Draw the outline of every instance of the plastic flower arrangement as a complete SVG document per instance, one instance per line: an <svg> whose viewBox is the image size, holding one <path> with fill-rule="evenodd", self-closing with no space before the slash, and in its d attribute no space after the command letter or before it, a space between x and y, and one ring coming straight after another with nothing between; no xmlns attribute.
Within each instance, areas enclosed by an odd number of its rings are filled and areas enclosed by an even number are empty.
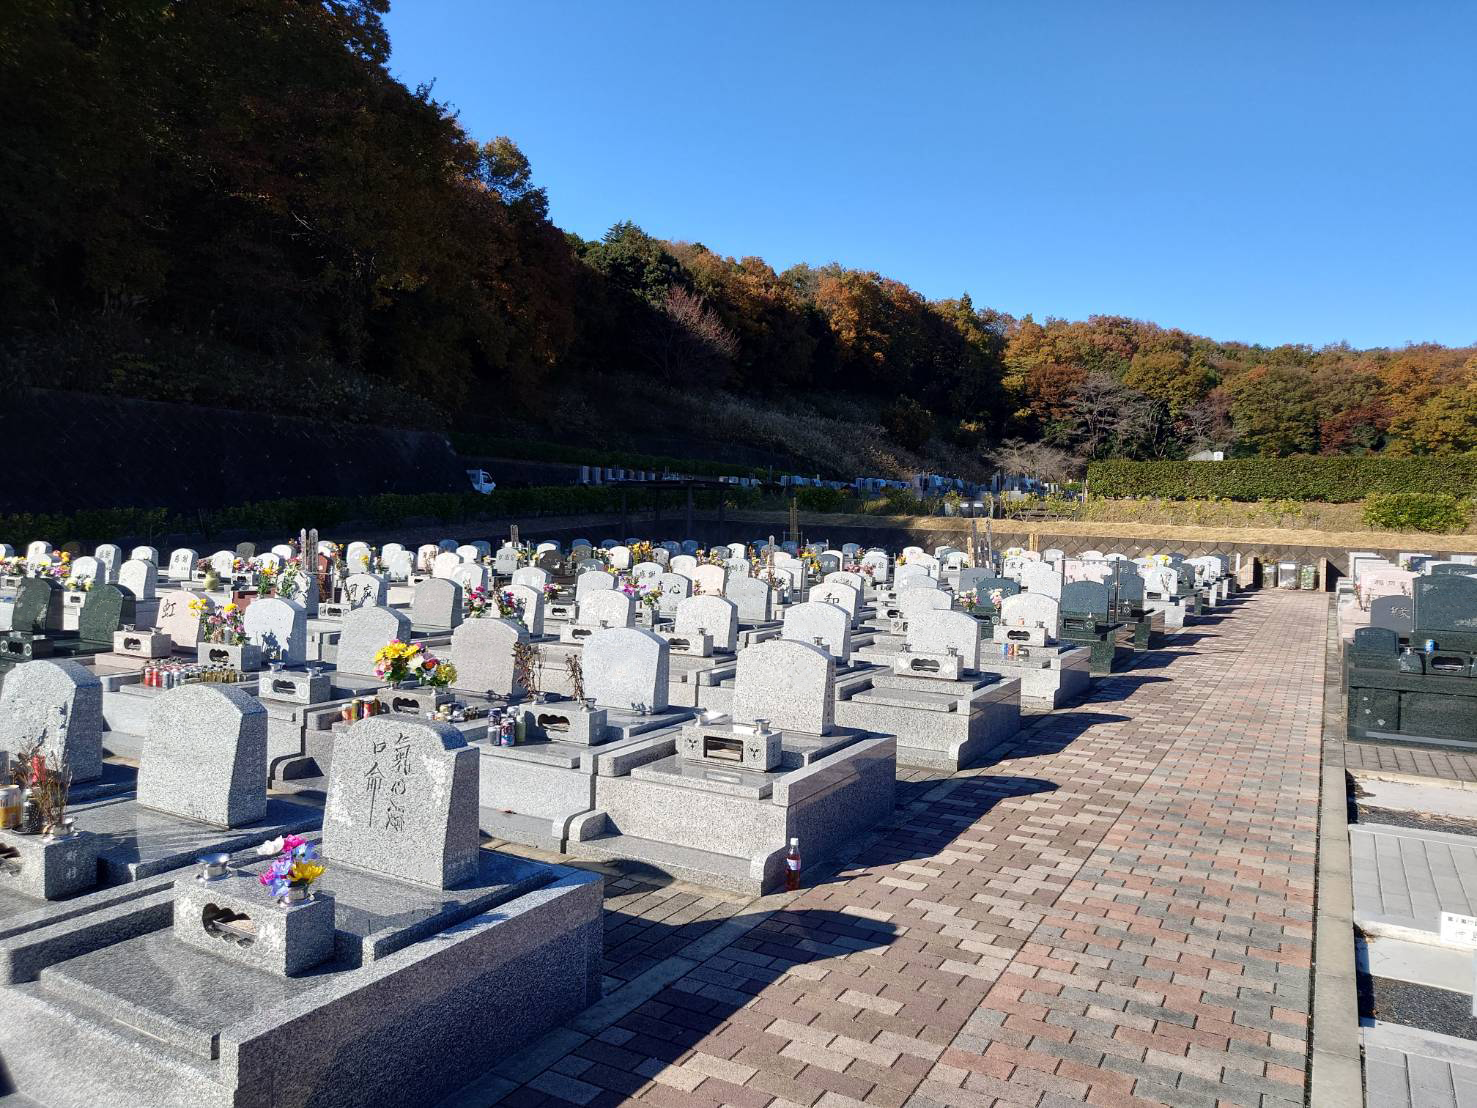
<svg viewBox="0 0 1477 1108"><path fill-rule="evenodd" d="M992 588L989 593L989 597L992 604L997 611L1001 609L1003 602L1003 591L999 588Z"/></svg>
<svg viewBox="0 0 1477 1108"><path fill-rule="evenodd" d="M495 595L484 586L477 586L466 593L466 606L468 618L482 618L488 616L498 606Z"/></svg>
<svg viewBox="0 0 1477 1108"><path fill-rule="evenodd" d="M967 590L962 592L958 595L958 599L963 609L968 612L972 612L978 607L979 599L977 590Z"/></svg>
<svg viewBox="0 0 1477 1108"><path fill-rule="evenodd" d="M455 666L448 662L442 662L434 657L427 657L422 667L422 679L424 684L431 687L450 687L456 679L457 673Z"/></svg>
<svg viewBox="0 0 1477 1108"><path fill-rule="evenodd" d="M406 643L397 639L387 644L375 654L375 675L391 683L395 683L420 676L427 656L420 645Z"/></svg>
<svg viewBox="0 0 1477 1108"><path fill-rule="evenodd" d="M499 590L495 596L499 616L503 618L513 618L522 620L522 605L511 591Z"/></svg>
<svg viewBox="0 0 1477 1108"><path fill-rule="evenodd" d="M552 601L557 598L559 591L559 586L551 582L543 585L543 591L545 602Z"/></svg>
<svg viewBox="0 0 1477 1108"><path fill-rule="evenodd" d="M240 645L246 641L242 611L235 602L230 602L217 609L202 597L190 602L190 609L198 614L200 621L200 636L204 642L228 645Z"/></svg>
<svg viewBox="0 0 1477 1108"><path fill-rule="evenodd" d="M288 897L290 889L302 889L306 893L325 871L325 867L319 860L318 847L295 835L288 835L264 842L257 849L258 854L265 857L276 855L268 869L259 876L258 880L270 893L273 898L282 901Z"/></svg>

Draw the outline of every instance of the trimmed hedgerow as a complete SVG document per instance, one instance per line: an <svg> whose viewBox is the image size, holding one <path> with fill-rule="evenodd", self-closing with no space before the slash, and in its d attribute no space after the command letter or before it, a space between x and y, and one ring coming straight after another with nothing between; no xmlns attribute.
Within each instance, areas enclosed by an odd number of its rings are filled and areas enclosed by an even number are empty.
<svg viewBox="0 0 1477 1108"><path fill-rule="evenodd" d="M1093 496L1116 498L1143 497L1182 500L1201 499L1314 501L1344 503L1360 501L1372 493L1428 493L1458 497L1477 487L1477 453L1402 457L1377 455L1262 457L1210 462L1108 460L1088 464L1088 488Z"/></svg>
<svg viewBox="0 0 1477 1108"><path fill-rule="evenodd" d="M1368 496L1365 501L1364 520L1367 526L1394 530L1436 533L1450 533L1464 531L1471 517L1472 501L1452 495L1435 493L1408 492L1404 493L1378 493Z"/></svg>

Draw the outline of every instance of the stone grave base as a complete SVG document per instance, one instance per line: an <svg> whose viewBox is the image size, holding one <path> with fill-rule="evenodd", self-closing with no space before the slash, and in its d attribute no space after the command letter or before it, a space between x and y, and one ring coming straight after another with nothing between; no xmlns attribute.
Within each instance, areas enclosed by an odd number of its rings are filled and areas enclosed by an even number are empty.
<svg viewBox="0 0 1477 1108"><path fill-rule="evenodd" d="M1477 750L1477 677L1405 672L1351 664L1346 664L1347 734L1349 739L1385 742L1410 742Z"/></svg>
<svg viewBox="0 0 1477 1108"><path fill-rule="evenodd" d="M704 657L686 656L673 654L669 658L669 703L695 709L699 705L701 687L717 685L724 681L730 681L736 676L736 656L730 653Z"/></svg>
<svg viewBox="0 0 1477 1108"><path fill-rule="evenodd" d="M790 837L799 837L806 864L819 863L891 814L895 791L896 739L853 731L808 736L791 731L784 732L781 769L771 772L719 767L675 755L676 731L620 753L623 763L601 764L595 780L596 810L572 823L567 852L578 857L625 861L665 876L747 895L759 895L782 885L785 855Z"/></svg>
<svg viewBox="0 0 1477 1108"><path fill-rule="evenodd" d="M1117 624L1110 629L1096 634L1084 631L1080 632L1064 629L1059 639L1062 644L1085 648L1088 653L1088 672L1094 676L1104 676L1112 673L1120 655L1126 656L1132 652L1119 644L1117 636Z"/></svg>
<svg viewBox="0 0 1477 1108"><path fill-rule="evenodd" d="M1145 611L1140 618L1127 622L1118 629L1118 640L1120 645L1135 651L1160 648L1164 645L1166 628L1163 613L1151 609Z"/></svg>
<svg viewBox="0 0 1477 1108"><path fill-rule="evenodd" d="M1086 692L1091 680L1088 650L1075 646L1058 644L1040 648L1030 648L1028 656L1011 658L986 653L981 662L981 670L1020 679L1020 703L1023 708L1047 711L1064 706Z"/></svg>
<svg viewBox="0 0 1477 1108"><path fill-rule="evenodd" d="M324 878L335 907L336 957L297 977L276 977L175 938L171 888L111 908L105 934L88 918L64 922L16 940L27 974L0 992L0 1049L10 1083L24 1097L57 1108L107 1103L161 1106L272 1106L434 1103L482 1076L498 1062L599 999L603 919L599 876L484 852L480 877L455 890L421 889L339 864Z"/></svg>
<svg viewBox="0 0 1477 1108"><path fill-rule="evenodd" d="M1179 597L1169 599L1149 599L1145 601L1146 608L1162 614L1164 618L1164 632L1169 633L1179 631L1185 626L1186 608Z"/></svg>
<svg viewBox="0 0 1477 1108"><path fill-rule="evenodd" d="M910 766L956 771L972 764L988 749L1017 733L1020 723L1020 684L1016 679L976 674L953 680L876 672L864 687L836 703L836 724L897 736L897 763Z"/></svg>

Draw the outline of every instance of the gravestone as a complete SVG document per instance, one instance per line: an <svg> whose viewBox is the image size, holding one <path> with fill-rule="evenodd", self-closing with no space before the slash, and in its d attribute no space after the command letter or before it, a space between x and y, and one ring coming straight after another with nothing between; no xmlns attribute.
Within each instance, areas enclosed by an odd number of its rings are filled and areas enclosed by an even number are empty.
<svg viewBox="0 0 1477 1108"><path fill-rule="evenodd" d="M79 641L86 647L112 648L114 633L136 623L136 600L131 592L115 584L95 584L88 593L79 613L78 626Z"/></svg>
<svg viewBox="0 0 1477 1108"><path fill-rule="evenodd" d="M280 661L288 666L300 666L306 662L306 613L302 605L290 600L272 597L255 601L244 611L243 626L247 641L260 647L263 660Z"/></svg>
<svg viewBox="0 0 1477 1108"><path fill-rule="evenodd" d="M100 579L100 575L104 572L103 568L96 558L91 556L84 556L74 560L72 564L72 576L81 582L90 583Z"/></svg>
<svg viewBox="0 0 1477 1108"><path fill-rule="evenodd" d="M600 707L631 711L657 713L668 708L669 648L665 640L642 628L628 627L613 627L594 632L585 640L582 661L584 684L587 695Z"/></svg>
<svg viewBox="0 0 1477 1108"><path fill-rule="evenodd" d="M254 543L248 542L243 542L238 544L236 550L236 554L243 559L249 560L256 555L256 548Z"/></svg>
<svg viewBox="0 0 1477 1108"><path fill-rule="evenodd" d="M490 582L490 576L486 566L469 562L463 562L450 574L450 579L462 586L464 596L475 589L487 588Z"/></svg>
<svg viewBox="0 0 1477 1108"><path fill-rule="evenodd" d="M335 664L338 671L347 674L369 676L375 673L375 656L381 648L395 640L410 642L412 630L411 620L401 611L378 605L366 605L347 612L342 621Z"/></svg>
<svg viewBox="0 0 1477 1108"><path fill-rule="evenodd" d="M139 560L148 561L154 564L157 569L160 558L157 548L147 545L144 545L133 548L129 556L130 560Z"/></svg>
<svg viewBox="0 0 1477 1108"><path fill-rule="evenodd" d="M452 630L461 623L463 618L463 593L460 585L448 579L431 577L420 582L414 589L410 611L412 624L416 627L437 630Z"/></svg>
<svg viewBox="0 0 1477 1108"><path fill-rule="evenodd" d="M1091 616L1101 623L1111 622L1111 591L1106 584L1090 581L1069 582L1063 586L1059 606L1063 615Z"/></svg>
<svg viewBox="0 0 1477 1108"><path fill-rule="evenodd" d="M14 667L0 687L0 752L18 755L40 740L47 758L67 766L74 784L95 780L102 775L102 684L91 670L71 660L37 659Z"/></svg>
<svg viewBox="0 0 1477 1108"><path fill-rule="evenodd" d="M187 548L177 548L171 553L168 564L168 576L177 580L188 580L192 575L199 557L197 550Z"/></svg>
<svg viewBox="0 0 1477 1108"><path fill-rule="evenodd" d="M548 571L537 566L527 566L514 571L511 577L511 583L526 585L540 590L551 581L551 576Z"/></svg>
<svg viewBox="0 0 1477 1108"><path fill-rule="evenodd" d="M724 595L737 605L739 621L749 623L764 623L773 621L774 591L768 583L758 578L744 577L733 577L727 583Z"/></svg>
<svg viewBox="0 0 1477 1108"><path fill-rule="evenodd" d="M137 601L143 602L155 599L156 593L157 568L154 562L140 559L129 559L119 570L117 584L130 590Z"/></svg>
<svg viewBox="0 0 1477 1108"><path fill-rule="evenodd" d="M902 620L909 621L920 612L934 610L946 610L952 608L952 599L948 594L938 589L912 588L905 590L898 595L896 606Z"/></svg>
<svg viewBox="0 0 1477 1108"><path fill-rule="evenodd" d="M994 579L994 571L990 568L971 568L961 568L958 581L958 590L962 592L976 590L980 582Z"/></svg>
<svg viewBox="0 0 1477 1108"><path fill-rule="evenodd" d="M630 569L631 563L631 552L628 546L617 545L609 549L609 564L613 567L620 570Z"/></svg>
<svg viewBox="0 0 1477 1108"><path fill-rule="evenodd" d="M221 550L210 555L209 562L216 574L228 583L233 576L236 557L232 551Z"/></svg>
<svg viewBox="0 0 1477 1108"><path fill-rule="evenodd" d="M598 627L604 625L610 628L631 627L635 621L635 599L621 590L605 590L592 593L579 603L578 623L587 627Z"/></svg>
<svg viewBox="0 0 1477 1108"><path fill-rule="evenodd" d="M855 621L860 605L861 590L842 580L832 580L828 578L827 582L812 588L809 594L809 601L832 604L842 608L850 621Z"/></svg>
<svg viewBox="0 0 1477 1108"><path fill-rule="evenodd" d="M642 561L632 566L630 570L630 577L633 582L642 583L654 580L662 574L662 566L654 561Z"/></svg>
<svg viewBox="0 0 1477 1108"><path fill-rule="evenodd" d="M773 728L782 731L790 730L811 734L827 734L834 728L835 663L827 651L812 644L786 639L772 639L748 647L738 655L732 713L735 722L749 723L766 718Z"/></svg>
<svg viewBox="0 0 1477 1108"><path fill-rule="evenodd" d="M455 553L465 562L476 562L481 556L479 549L475 545L469 544L462 544L456 548Z"/></svg>
<svg viewBox="0 0 1477 1108"><path fill-rule="evenodd" d="M47 630L48 613L52 610L53 598L59 588L50 578L25 578L17 588L11 619L11 631L43 633Z"/></svg>
<svg viewBox="0 0 1477 1108"><path fill-rule="evenodd" d="M498 550L494 558L494 573L500 576L509 576L519 568L518 561L518 552L515 546L505 545Z"/></svg>
<svg viewBox="0 0 1477 1108"><path fill-rule="evenodd" d="M204 599L210 611L214 609L214 603L203 593L178 590L161 595L155 626L159 631L169 636L175 649L195 650L199 640L201 614L191 609L191 602Z"/></svg>
<svg viewBox="0 0 1477 1108"><path fill-rule="evenodd" d="M674 616L678 604L691 595L692 583L686 576L669 572L660 574L655 580L655 585L660 591L658 610L664 616Z"/></svg>
<svg viewBox="0 0 1477 1108"><path fill-rule="evenodd" d="M137 801L141 806L221 828L246 826L263 818L267 807L267 712L264 706L240 689L216 684L186 684L162 693L152 707L137 778Z"/></svg>
<svg viewBox="0 0 1477 1108"><path fill-rule="evenodd" d="M1064 589L1063 575L1061 570L1049 563L1041 562L1027 562L1021 566L1019 582L1022 589L1061 600Z"/></svg>
<svg viewBox="0 0 1477 1108"><path fill-rule="evenodd" d="M578 576L575 583L575 597L577 603L582 603L588 597L600 592L613 590L616 586L616 580L613 576L602 569L586 571Z"/></svg>
<svg viewBox="0 0 1477 1108"><path fill-rule="evenodd" d="M479 756L459 730L449 724L384 716L358 720L335 746L325 804L322 852L326 860L367 870L421 886L450 889L473 878L479 873L478 790Z"/></svg>
<svg viewBox="0 0 1477 1108"><path fill-rule="evenodd" d="M1444 575L1416 578L1413 585L1413 610L1414 628L1419 633L1431 633L1436 636L1443 632L1465 635L1477 635L1477 578L1465 575Z"/></svg>
<svg viewBox="0 0 1477 1108"><path fill-rule="evenodd" d="M413 572L413 559L410 552L403 549L387 553L383 556L383 560L386 574L392 580L403 582L408 580Z"/></svg>
<svg viewBox="0 0 1477 1108"><path fill-rule="evenodd" d="M826 650L839 666L846 666L850 663L851 640L851 618L840 605L811 601L790 606L784 613L781 637L785 639L814 644Z"/></svg>
<svg viewBox="0 0 1477 1108"><path fill-rule="evenodd" d="M122 556L121 548L114 544L101 544L94 550L94 556L104 567L104 571L100 578L110 583L116 583L118 570L124 560Z"/></svg>
<svg viewBox="0 0 1477 1108"><path fill-rule="evenodd" d="M978 671L980 664L981 623L965 613L944 609L918 611L909 621L905 640L912 651L917 653L947 655L951 649L961 657L961 669L967 671Z"/></svg>
<svg viewBox="0 0 1477 1108"><path fill-rule="evenodd" d="M463 564L463 559L454 552L441 552L433 557L431 570L433 577L449 579L455 570Z"/></svg>
<svg viewBox="0 0 1477 1108"><path fill-rule="evenodd" d="M1369 626L1391 629L1400 635L1408 637L1414 629L1412 598L1404 596L1383 596L1375 599L1370 606Z"/></svg>
<svg viewBox="0 0 1477 1108"><path fill-rule="evenodd" d="M529 632L524 626L509 619L495 618L481 618L464 621L452 634L449 659L456 670L455 688L505 697L527 692L515 683L513 651L516 644L529 642Z"/></svg>
<svg viewBox="0 0 1477 1108"><path fill-rule="evenodd" d="M544 636L544 617L545 599L542 590L528 585L514 583L503 588L504 593L510 595L518 607L518 614L513 618L525 627L529 635L536 638Z"/></svg>
<svg viewBox="0 0 1477 1108"><path fill-rule="evenodd" d="M885 553L878 551L869 551L860 559L860 565L864 567L870 566L873 571L871 575L872 582L877 585L886 585L889 580L889 559Z"/></svg>
<svg viewBox="0 0 1477 1108"><path fill-rule="evenodd" d="M1468 576L1477 575L1477 565L1454 562L1437 562L1426 566L1429 576L1464 575Z"/></svg>
<svg viewBox="0 0 1477 1108"><path fill-rule="evenodd" d="M350 609L368 606L382 605L387 602L388 586L384 578L370 573L356 573L348 577L344 586L344 598Z"/></svg>
<svg viewBox="0 0 1477 1108"><path fill-rule="evenodd" d="M703 564L696 567L692 574L695 594L724 596L729 572L723 565Z"/></svg>
<svg viewBox="0 0 1477 1108"><path fill-rule="evenodd" d="M705 634L712 636L714 650L732 652L737 647L738 617L737 607L732 601L720 596L697 595L682 600L676 607L674 619L674 633L680 636L693 636Z"/></svg>
<svg viewBox="0 0 1477 1108"><path fill-rule="evenodd" d="M936 580L934 575L927 567L910 561L898 567L894 576L894 584L896 589L902 589L908 587L914 582L930 582L936 588Z"/></svg>
<svg viewBox="0 0 1477 1108"><path fill-rule="evenodd" d="M1045 628L1048 640L1054 640L1060 637L1060 607L1058 601L1041 593L1019 593L1003 598L1000 625L1010 628L1032 628L1040 626Z"/></svg>
<svg viewBox="0 0 1477 1108"><path fill-rule="evenodd" d="M669 564L670 572L684 576L691 579L698 566L697 558L689 554L682 554L672 557Z"/></svg>

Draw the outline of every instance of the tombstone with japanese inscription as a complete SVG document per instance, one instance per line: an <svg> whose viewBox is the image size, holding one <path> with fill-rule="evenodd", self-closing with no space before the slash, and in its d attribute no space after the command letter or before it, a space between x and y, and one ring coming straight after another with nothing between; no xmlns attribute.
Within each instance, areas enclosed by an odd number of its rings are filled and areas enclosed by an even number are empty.
<svg viewBox="0 0 1477 1108"><path fill-rule="evenodd" d="M331 862L340 862L421 886L451 889L477 876L479 866L478 797L479 756L459 730L449 724L385 716L365 718L354 724L337 744L330 771L324 820L323 856Z"/></svg>

